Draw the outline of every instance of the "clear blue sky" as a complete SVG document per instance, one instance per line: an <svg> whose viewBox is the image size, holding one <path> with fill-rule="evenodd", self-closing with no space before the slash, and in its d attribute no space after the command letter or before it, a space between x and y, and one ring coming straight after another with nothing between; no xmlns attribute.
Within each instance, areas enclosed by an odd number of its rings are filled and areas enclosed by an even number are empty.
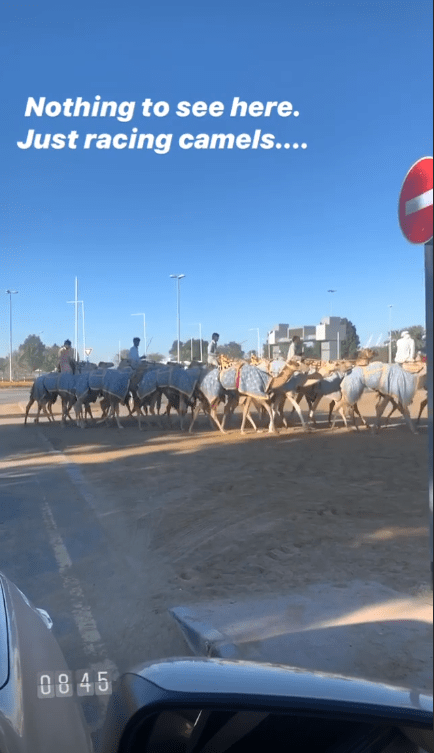
<svg viewBox="0 0 434 753"><path fill-rule="evenodd" d="M142 320L131 313L146 312L150 349L166 353L176 335L176 294L170 274L183 273L181 302L182 340L197 335L199 321L207 338L217 329L223 342L234 340L255 346L256 334L248 329L259 326L262 338L275 323L315 324L330 313L330 288L336 289L333 313L353 320L363 341L387 333L389 304L393 304L393 322L396 327L424 322L423 248L405 242L397 222L397 200L403 178L414 160L432 153L432 23L430 2L352 2L225 0L215 4L189 0L160 3L79 0L72 5L45 1L30 4L15 1L1 6L0 25L2 36L0 138L1 187L0 356L8 353L9 301L3 290L14 287L14 346L34 332L48 344L74 337L73 297L75 275L85 307L87 344L94 348L92 359L109 358L143 331ZM61 102L79 97L93 103L97 95L103 100L137 102L134 118L126 123L110 117L24 117L28 97ZM275 135L275 143L307 143L307 149L182 150L177 143L183 133L254 133L256 129ZM134 127L140 133L173 134L171 149L164 155L149 149L82 149L85 133L131 134ZM233 97L248 101L290 101L300 117L229 117ZM17 141L25 141L30 128L41 134L78 132L77 149L18 149ZM220 117L176 117L176 105L181 101L223 102L226 112ZM140 103L147 98L171 104L168 117L142 117Z"/></svg>

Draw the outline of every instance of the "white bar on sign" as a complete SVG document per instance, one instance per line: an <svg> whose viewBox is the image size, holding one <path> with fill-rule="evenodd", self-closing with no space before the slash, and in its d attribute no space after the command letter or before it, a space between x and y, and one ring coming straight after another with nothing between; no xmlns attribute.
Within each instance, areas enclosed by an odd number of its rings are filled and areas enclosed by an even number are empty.
<svg viewBox="0 0 434 753"><path fill-rule="evenodd" d="M405 212L406 216L410 215L425 208L433 205L433 189L429 190L411 200L407 201L405 207Z"/></svg>

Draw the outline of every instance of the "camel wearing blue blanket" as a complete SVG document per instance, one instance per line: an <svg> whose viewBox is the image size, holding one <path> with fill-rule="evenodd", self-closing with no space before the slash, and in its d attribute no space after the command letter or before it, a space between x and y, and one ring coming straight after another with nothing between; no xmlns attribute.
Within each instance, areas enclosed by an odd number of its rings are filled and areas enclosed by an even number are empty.
<svg viewBox="0 0 434 753"><path fill-rule="evenodd" d="M404 417L411 431L416 434L410 415L409 408L418 389L422 388L425 384L427 371L425 363L404 364L404 366L397 364L386 364L379 362L374 362L364 367L357 367L345 376L341 384L341 399L334 407L334 412L340 414L347 426L345 414L346 409L353 410L365 389L370 389L378 393L382 397L376 407L377 420L376 425L376 432L380 429L382 415L389 402L393 401Z"/></svg>

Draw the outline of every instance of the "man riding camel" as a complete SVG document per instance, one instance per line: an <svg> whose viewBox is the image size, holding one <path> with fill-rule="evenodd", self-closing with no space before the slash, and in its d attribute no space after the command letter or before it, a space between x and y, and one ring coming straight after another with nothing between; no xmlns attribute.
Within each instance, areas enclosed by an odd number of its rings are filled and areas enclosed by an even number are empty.
<svg viewBox="0 0 434 753"><path fill-rule="evenodd" d="M397 342L397 352L395 358L395 363L402 365L403 363L414 362L416 349L414 340L408 331L403 331L401 334L401 338Z"/></svg>
<svg viewBox="0 0 434 753"><path fill-rule="evenodd" d="M75 374L76 368L76 363L74 359L73 352L71 346L71 342L68 338L64 343L63 347L59 349L57 370L62 373L70 373Z"/></svg>
<svg viewBox="0 0 434 753"><path fill-rule="evenodd" d="M208 357L207 361L209 365L218 367L217 352L217 344L220 337L218 333L212 333L212 339L208 346Z"/></svg>

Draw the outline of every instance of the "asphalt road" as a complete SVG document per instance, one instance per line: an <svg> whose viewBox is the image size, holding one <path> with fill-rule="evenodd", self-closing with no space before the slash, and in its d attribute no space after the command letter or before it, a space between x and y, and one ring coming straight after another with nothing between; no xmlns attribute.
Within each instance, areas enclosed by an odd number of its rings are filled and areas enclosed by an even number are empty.
<svg viewBox="0 0 434 753"><path fill-rule="evenodd" d="M137 554L127 547L128 531L118 531L119 537L103 523L99 510L104 502L97 489L90 488L82 476L78 467L55 449L46 438L44 429L31 422L23 428L23 408L28 400L28 390L14 389L0 390L0 570L38 607L45 609L53 620L53 632L71 670L111 670L116 678L131 667L153 658L162 658L152 646L143 645L143 622L149 620L153 608L146 599L145 584L138 590L139 579L145 578ZM84 712L92 733L101 727L108 697L94 696L82 700ZM173 638L168 637L166 655L185 655L189 653L177 628L173 624ZM144 604L138 609L138 593Z"/></svg>
<svg viewBox="0 0 434 753"><path fill-rule="evenodd" d="M0 388L0 404L7 404L19 402L28 402L30 390L29 388L20 388Z"/></svg>

